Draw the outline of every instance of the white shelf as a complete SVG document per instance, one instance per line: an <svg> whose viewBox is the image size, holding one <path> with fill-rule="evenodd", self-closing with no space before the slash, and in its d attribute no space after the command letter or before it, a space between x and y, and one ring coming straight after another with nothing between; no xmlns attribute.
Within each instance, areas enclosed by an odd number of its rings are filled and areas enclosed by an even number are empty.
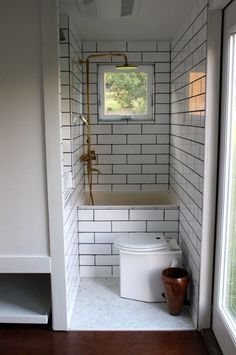
<svg viewBox="0 0 236 355"><path fill-rule="evenodd" d="M50 308L50 280L48 275L41 275L33 274L27 275L25 274L21 275L17 274L13 275L0 275L0 323L21 323L44 324L48 323Z"/></svg>
<svg viewBox="0 0 236 355"><path fill-rule="evenodd" d="M20 256L14 255L0 255L0 273L50 273L51 271L51 259L49 256L45 256L31 255L33 256L25 255Z"/></svg>

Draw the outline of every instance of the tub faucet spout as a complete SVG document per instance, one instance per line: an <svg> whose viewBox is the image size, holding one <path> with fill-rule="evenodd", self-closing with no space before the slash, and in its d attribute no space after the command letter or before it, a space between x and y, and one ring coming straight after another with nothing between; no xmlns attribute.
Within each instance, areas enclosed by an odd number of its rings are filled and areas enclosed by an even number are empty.
<svg viewBox="0 0 236 355"><path fill-rule="evenodd" d="M93 172L97 172L97 176L98 175L101 173L99 169L95 168L93 168L89 171Z"/></svg>

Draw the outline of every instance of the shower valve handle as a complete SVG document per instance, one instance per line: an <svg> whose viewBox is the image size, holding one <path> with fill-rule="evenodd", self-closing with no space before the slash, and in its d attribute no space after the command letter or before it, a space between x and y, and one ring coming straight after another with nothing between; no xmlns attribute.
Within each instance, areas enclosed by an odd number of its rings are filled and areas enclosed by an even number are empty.
<svg viewBox="0 0 236 355"><path fill-rule="evenodd" d="M91 160L96 160L96 155L95 150L91 150L90 153Z"/></svg>
<svg viewBox="0 0 236 355"><path fill-rule="evenodd" d="M83 162L87 162L91 159L89 159L89 155L85 154L82 154L80 157L80 161Z"/></svg>
<svg viewBox="0 0 236 355"><path fill-rule="evenodd" d="M82 162L88 162L92 160L96 160L97 159L96 154L94 150L93 150L88 153L90 154L85 154L81 155L80 160Z"/></svg>

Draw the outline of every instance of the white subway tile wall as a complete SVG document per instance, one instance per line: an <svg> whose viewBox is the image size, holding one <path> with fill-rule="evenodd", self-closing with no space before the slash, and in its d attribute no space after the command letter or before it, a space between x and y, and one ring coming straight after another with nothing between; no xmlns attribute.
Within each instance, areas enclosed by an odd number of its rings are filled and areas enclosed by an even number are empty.
<svg viewBox="0 0 236 355"><path fill-rule="evenodd" d="M148 235L156 235L163 233L168 236L174 236L178 241L178 228L179 212L178 207L174 206L168 207L145 207L110 208L106 207L102 208L98 208L95 206L87 208L80 206L78 210L79 249L80 276L119 276L119 251L114 245L114 239L124 234L131 233L137 235L144 232Z"/></svg>
<svg viewBox="0 0 236 355"><path fill-rule="evenodd" d="M191 272L192 283L190 295L191 314L196 327L197 325L198 303L201 240L202 224L202 204L204 169L205 110L206 55L207 25L207 0L200 0L195 8L180 30L176 37L172 42L171 47L171 109L170 132L170 189L175 195L180 208L180 222L179 231L180 245L184 254L184 265ZM172 218L172 212L167 212L166 219Z"/></svg>
<svg viewBox="0 0 236 355"><path fill-rule="evenodd" d="M83 200L84 190L84 166L79 163L79 157L83 152L83 127L78 119L78 115L82 112L82 73L76 63L82 55L81 50L81 43L67 16L61 15L59 24L60 34L64 36L64 40L60 35L60 56L59 60L60 66L60 76L61 88L60 92L61 104L62 164L62 169L64 182L63 200L64 198L64 227L65 249L66 278L67 300L68 315L73 306L79 283L78 241L77 210L78 203ZM66 181L67 174L70 174L71 180L68 185ZM85 219L89 219L88 213ZM89 236L86 236L86 240L89 240ZM84 218L81 214L80 218Z"/></svg>
<svg viewBox="0 0 236 355"><path fill-rule="evenodd" d="M110 62L114 63L122 61L122 58L101 58L91 60L90 70L91 92L91 124L92 146L95 150L97 154L97 161L95 165L102 172L94 181L94 190L118 191L125 190L133 191L148 190L168 190L169 158L169 106L170 84L170 42L144 41L83 41L83 59L94 53L120 51L126 53L130 62L137 64L152 64L154 67L154 109L153 120L147 121L126 121L110 123L98 122L98 94L97 90L98 84L98 64L106 62ZM83 76L84 90L84 113L86 113L86 98L85 75Z"/></svg>

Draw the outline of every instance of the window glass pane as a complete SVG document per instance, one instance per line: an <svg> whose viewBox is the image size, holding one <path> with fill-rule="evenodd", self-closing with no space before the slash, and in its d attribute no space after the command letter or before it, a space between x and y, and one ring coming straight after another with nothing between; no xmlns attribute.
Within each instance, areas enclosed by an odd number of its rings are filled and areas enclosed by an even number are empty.
<svg viewBox="0 0 236 355"><path fill-rule="evenodd" d="M104 72L104 101L104 110L105 115L121 115L119 116L128 115L147 115L147 73L141 72Z"/></svg>
<svg viewBox="0 0 236 355"><path fill-rule="evenodd" d="M227 123L228 127L227 140L226 172L225 191L226 191L225 198L226 211L224 235L224 249L225 266L222 279L222 304L223 308L226 312L226 317L234 331L236 331L236 69L236 47L235 45L236 35L232 35L230 43L230 58L228 78L229 80L227 104Z"/></svg>
<svg viewBox="0 0 236 355"><path fill-rule="evenodd" d="M236 57L236 49L235 42L236 36L234 35L234 40L230 43L233 47L233 61L231 62L232 87L231 96L231 108L229 114L230 117L227 119L231 120L231 136L230 138L231 144L229 155L230 164L229 165L229 202L229 212L228 221L229 225L228 232L228 247L227 280L227 289L225 303L226 301L226 306L234 317L236 322L236 77L235 73Z"/></svg>

